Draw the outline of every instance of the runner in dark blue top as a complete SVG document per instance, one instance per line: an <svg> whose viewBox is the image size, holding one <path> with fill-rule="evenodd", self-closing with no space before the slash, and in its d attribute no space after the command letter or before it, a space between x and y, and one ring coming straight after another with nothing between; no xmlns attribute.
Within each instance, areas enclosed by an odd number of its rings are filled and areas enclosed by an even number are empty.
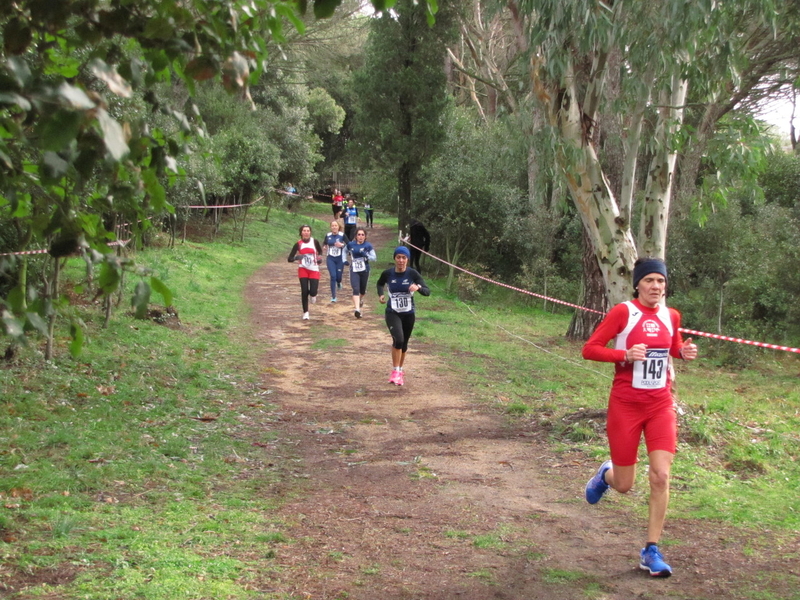
<svg viewBox="0 0 800 600"><path fill-rule="evenodd" d="M388 302L385 314L386 323L393 340L391 352L393 367L389 382L399 386L404 385L404 377L403 366L408 347L408 343L415 324L415 308L413 294L417 292L424 296L430 296L430 291L420 274L415 270L408 267L411 252L404 246L398 246L394 252L394 258L395 266L386 270L381 274L377 283L377 291L380 303L387 303L387 298L384 293L384 286L388 287Z"/></svg>
<svg viewBox="0 0 800 600"><path fill-rule="evenodd" d="M354 316L360 319L362 315L363 299L366 293L370 269L369 261L376 261L376 254L373 246L366 240L367 234L365 229L357 228L355 235L355 240L348 243L345 250L346 258L349 254L350 260L344 263L350 265L350 281L352 289L354 308Z"/></svg>
<svg viewBox="0 0 800 600"><path fill-rule="evenodd" d="M349 240L353 240L358 223L359 214L354 201L355 200L349 199L346 207L343 211L341 216L342 216L344 223L344 234Z"/></svg>
<svg viewBox="0 0 800 600"><path fill-rule="evenodd" d="M338 221L335 220L330 223L330 232L327 233L323 244L323 251L327 253L326 265L330 276L331 298L331 302L337 302L337 289L341 289L344 264L344 251L345 247L349 241L347 237L340 233Z"/></svg>

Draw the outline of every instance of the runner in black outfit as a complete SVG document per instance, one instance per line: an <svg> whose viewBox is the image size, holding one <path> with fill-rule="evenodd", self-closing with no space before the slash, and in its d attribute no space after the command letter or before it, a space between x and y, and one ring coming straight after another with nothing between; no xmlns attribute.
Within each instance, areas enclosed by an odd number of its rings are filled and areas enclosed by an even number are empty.
<svg viewBox="0 0 800 600"><path fill-rule="evenodd" d="M430 291L420 274L415 270L408 267L410 252L405 246L398 246L394 252L394 258L395 266L386 270L381 274L377 283L377 291L380 303L386 303L386 298L383 287L388 286L388 302L385 314L386 323L393 340L391 353L393 369L388 382L400 386L404 385L404 376L403 367L409 340L415 324L415 308L413 294L417 292L424 296L430 296Z"/></svg>

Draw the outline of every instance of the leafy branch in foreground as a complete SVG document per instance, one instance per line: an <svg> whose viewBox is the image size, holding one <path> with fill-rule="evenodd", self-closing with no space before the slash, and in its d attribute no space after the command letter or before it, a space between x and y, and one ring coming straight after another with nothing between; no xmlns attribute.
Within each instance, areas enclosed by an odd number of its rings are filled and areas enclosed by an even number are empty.
<svg viewBox="0 0 800 600"><path fill-rule="evenodd" d="M173 211L166 198L164 182L180 174L177 160L191 136L204 133L192 100L176 107L164 91L178 81L194 92L195 82L216 79L230 92L250 101L249 88L264 69L270 38L282 42L286 25L304 31L303 17L308 7L307 0L189 0L182 2L155 0L17 0L0 0L0 27L3 43L0 59L0 228L0 249L15 252L46 246L54 260L88 248L104 261L114 256L107 243L116 239L115 222L127 222L137 239L150 227L151 217ZM16 273L7 269L0 286L3 333L17 339L28 329L41 329L42 320L52 318L57 304L42 302L38 313L26 302L31 293L26 260L20 260ZM316 0L312 3L316 18L330 16L341 0ZM170 130L154 123L153 114L167 115L176 126ZM390 8L395 2L374 0L378 10ZM435 14L436 3L428 0L429 14ZM20 302L9 301L13 290ZM144 288L138 299L149 297Z"/></svg>

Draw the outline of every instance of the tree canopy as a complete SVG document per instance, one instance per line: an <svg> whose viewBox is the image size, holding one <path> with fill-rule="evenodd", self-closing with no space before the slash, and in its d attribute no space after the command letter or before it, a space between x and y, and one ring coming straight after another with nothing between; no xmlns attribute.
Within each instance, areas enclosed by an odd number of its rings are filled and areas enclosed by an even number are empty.
<svg viewBox="0 0 800 600"><path fill-rule="evenodd" d="M355 84L358 97L357 129L361 154L370 162L397 173L399 207L398 214L400 230L406 230L412 215L412 185L416 183L421 166L435 154L444 136L443 112L449 103L446 85L445 63L446 45L450 38L453 24L453 9L438 14L436 27L430 27L426 17L426 7L411 0L399 0L399 13L386 13L372 20L364 67L357 75Z"/></svg>

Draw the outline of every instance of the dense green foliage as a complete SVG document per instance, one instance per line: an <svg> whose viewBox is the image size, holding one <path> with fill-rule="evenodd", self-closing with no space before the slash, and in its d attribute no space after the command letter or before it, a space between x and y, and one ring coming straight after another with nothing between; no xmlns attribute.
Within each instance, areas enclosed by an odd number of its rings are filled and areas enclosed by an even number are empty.
<svg viewBox="0 0 800 600"><path fill-rule="evenodd" d="M46 247L55 259L77 253L103 268L98 291L107 296L118 289L125 271L138 271L131 260L117 258L106 244L122 237L120 226L139 244L155 218L174 212L174 205L206 203L206 189L214 201L250 203L280 181L300 182L310 178L320 157L316 126L329 135L343 119L321 90L313 94L314 124L306 106L310 102L304 89L284 85L276 67L269 73L268 55L286 38L287 28L304 31L303 15L312 3L316 18L329 17L341 1L234 0L223 3L192 0L188 2L72 0L52 2L3 2L0 23L3 41L0 92L0 250L13 252ZM19 341L27 328L52 336L53 321L62 303L58 296L59 263L27 271L27 261L4 261L0 283L1 332ZM158 281L145 276L133 300L141 314L146 308L152 285L163 292L166 288ZM217 89L204 86L196 102L191 99L201 82L212 80ZM208 110L208 122L202 119L200 105ZM72 324L77 336L81 326ZM382 9L394 3L381 2Z"/></svg>
<svg viewBox="0 0 800 600"><path fill-rule="evenodd" d="M673 221L668 257L673 274L670 284L674 303L684 311L685 320L693 328L727 335L796 346L800 337L800 312L794 299L800 292L800 280L797 269L789 267L800 258L800 194L791 173L797 173L800 160L796 155L775 153L767 161L759 181L763 182L764 202L754 202L750 187L745 186L728 195L728 201L700 224L687 216ZM752 360L754 353L735 348L725 348L728 358L736 362Z"/></svg>
<svg viewBox="0 0 800 600"><path fill-rule="evenodd" d="M513 127L513 119L480 124L471 110L461 108L447 112L447 127L442 152L422 170L422 183L414 216L424 223L432 235L432 251L450 261L539 292L546 288L551 295L572 301L576 300L580 278L580 263L575 261L574 253L580 246L580 225L573 213L560 207L553 210L530 200L525 179L526 149Z"/></svg>

